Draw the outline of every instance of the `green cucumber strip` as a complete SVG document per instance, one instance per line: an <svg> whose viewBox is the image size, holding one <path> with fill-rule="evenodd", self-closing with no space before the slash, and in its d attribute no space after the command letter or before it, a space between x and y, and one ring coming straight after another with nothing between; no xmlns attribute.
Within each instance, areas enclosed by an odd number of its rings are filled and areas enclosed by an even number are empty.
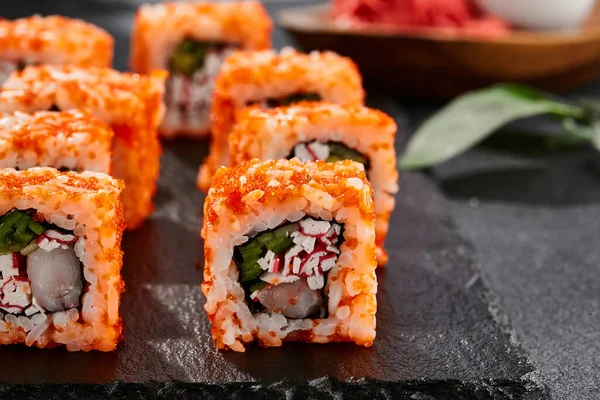
<svg viewBox="0 0 600 400"><path fill-rule="evenodd" d="M266 244L267 249L271 251L276 254L279 254L289 249L294 245L293 238L289 236L276 236L273 240Z"/></svg>
<svg viewBox="0 0 600 400"><path fill-rule="evenodd" d="M23 247L30 243L36 236L34 233L24 232L15 232L12 236L11 234L10 240L13 244L17 244L22 246Z"/></svg>
<svg viewBox="0 0 600 400"><path fill-rule="evenodd" d="M277 235L283 234L290 235L294 232L298 230L298 224L296 223L292 223L287 225L286 225L279 228L274 231Z"/></svg>
<svg viewBox="0 0 600 400"><path fill-rule="evenodd" d="M241 273L240 282L243 283L248 282L254 280L260 276L263 272L263 269L256 263L251 266L247 268L241 268Z"/></svg>
<svg viewBox="0 0 600 400"><path fill-rule="evenodd" d="M25 213L23 214L22 214L20 218L15 225L16 231L18 233L24 233L25 231L28 227L29 223L31 220L31 216Z"/></svg>
<svg viewBox="0 0 600 400"><path fill-rule="evenodd" d="M40 223L35 221L30 221L28 226L31 231L38 235L41 235L46 229L43 224Z"/></svg>
<svg viewBox="0 0 600 400"><path fill-rule="evenodd" d="M257 242L258 243L263 246L265 245L275 238L275 233L273 232L267 232L262 234L256 238L255 239Z"/></svg>
<svg viewBox="0 0 600 400"><path fill-rule="evenodd" d="M170 68L174 71L191 77L195 72L204 66L206 54L209 50L218 46L218 44L202 42L189 38L184 38L171 55L170 64Z"/></svg>
<svg viewBox="0 0 600 400"><path fill-rule="evenodd" d="M11 212L0 219L0 238L6 237L13 232L13 228L15 224L19 221L23 212L15 210L16 211Z"/></svg>
<svg viewBox="0 0 600 400"><path fill-rule="evenodd" d="M0 242L0 255L4 255L10 253L11 253L11 250L9 248L9 247L8 243L4 242Z"/></svg>
<svg viewBox="0 0 600 400"><path fill-rule="evenodd" d="M276 229L260 234L252 239L247 243L236 248L235 257L240 273L240 282L243 283L254 281L264 272L258 261L269 250L276 254L281 254L290 248L294 245L291 233L298 229L297 223L291 223ZM251 282L247 288L253 287L258 282Z"/></svg>
<svg viewBox="0 0 600 400"><path fill-rule="evenodd" d="M330 142L329 145L330 151L330 155L327 161L331 163L330 158L334 158L333 162L334 161L349 159L360 163L364 165L367 163L367 158L358 152L354 150L347 147L340 143Z"/></svg>
<svg viewBox="0 0 600 400"><path fill-rule="evenodd" d="M261 257L259 257L255 258L242 261L244 262L239 263L240 268L243 270L252 268L256 263L257 265L258 259Z"/></svg>
<svg viewBox="0 0 600 400"><path fill-rule="evenodd" d="M326 162L331 163L329 162L334 162L341 161L345 160L345 158L338 156L340 155L335 155L330 153L329 157L326 160Z"/></svg>
<svg viewBox="0 0 600 400"><path fill-rule="evenodd" d="M266 285L267 287L267 282L265 282L261 280L257 280L253 282L252 282L248 285L248 289L250 293L254 293L255 291L263 289Z"/></svg>
<svg viewBox="0 0 600 400"><path fill-rule="evenodd" d="M247 247L240 247L239 250L243 260L245 262L249 260L255 260L259 259L263 255L264 251L260 246L249 246Z"/></svg>

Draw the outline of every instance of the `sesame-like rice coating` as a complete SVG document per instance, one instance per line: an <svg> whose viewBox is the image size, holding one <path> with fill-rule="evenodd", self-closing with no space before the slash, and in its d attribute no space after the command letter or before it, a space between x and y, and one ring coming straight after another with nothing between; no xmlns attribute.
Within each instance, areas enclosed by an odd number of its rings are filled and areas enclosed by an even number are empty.
<svg viewBox="0 0 600 400"><path fill-rule="evenodd" d="M38 15L14 20L0 20L0 50L1 58L5 60L24 61L34 64L41 63L62 65L69 64L85 67L95 66L100 67L110 67L112 63L114 40L108 32L88 22L56 15L43 17Z"/></svg>
<svg viewBox="0 0 600 400"><path fill-rule="evenodd" d="M218 170L204 205L204 223L202 233L205 243L205 265L202 289L207 298L205 309L212 324L212 334L218 348L244 351L245 345L257 339L262 346L281 346L283 341L296 340L318 343L349 341L361 345L370 346L375 338L375 324L377 280L376 275L375 218L371 187L366 178L362 165L349 160L334 163L316 162L301 163L297 160L284 160L270 161L253 160L230 168L223 167ZM289 218L297 221L303 215L335 221L344 225L344 239L336 266L329 272L325 288L327 296L328 317L319 319L289 319L278 313L251 313L245 301L245 293L238 280L238 269L232 259L234 247L245 242L250 232L259 232L279 226Z"/></svg>
<svg viewBox="0 0 600 400"><path fill-rule="evenodd" d="M272 23L268 14L260 2L254 1L226 1L217 3L205 2L185 2L181 1L142 5L136 12L131 42L132 50L130 62L132 70L146 74L154 69L168 69L167 60L180 41L187 37L191 37L201 41L212 41L234 43L247 50L263 50L271 47L271 39Z"/></svg>
<svg viewBox="0 0 600 400"><path fill-rule="evenodd" d="M60 112L40 111L30 114L17 112L0 116L0 168L15 168L22 170L36 166L47 166L57 168L65 168L81 172L86 170L110 174L111 157L111 145L113 137L113 131L106 123L85 111L74 110Z"/></svg>
<svg viewBox="0 0 600 400"><path fill-rule="evenodd" d="M257 1L242 1L202 2L180 1L141 5L136 14L132 31L130 64L133 71L145 73L157 68L169 70L172 56L182 41L191 39L204 43L214 43L218 49L215 54L207 55L202 68L189 77L175 71L167 81L167 111L159 132L164 139L179 136L202 138L209 135L211 126L209 111L214 79L219 67L220 60L233 48L251 51L265 50L271 47L272 22L263 5Z"/></svg>
<svg viewBox="0 0 600 400"><path fill-rule="evenodd" d="M5 169L0 171L0 216L15 208L21 210L33 209L47 221L84 238L83 273L87 287L78 313L71 310L46 314L47 328L41 333L25 332L22 327L13 325L8 319L0 320L0 344L22 343L42 348L65 344L69 351L81 350L85 351L94 350L109 351L114 350L121 339L122 326L119 310L120 293L125 289L121 274L122 261L121 240L124 227L123 207L119 199L123 186L122 182L102 173L88 172L78 173L70 172L62 173L52 168L34 168L24 171Z"/></svg>
<svg viewBox="0 0 600 400"><path fill-rule="evenodd" d="M215 172L220 166L229 164L228 137L235 122L236 111L246 106L248 102L260 101L269 98L279 98L298 93L314 93L319 95L322 100L343 105L362 105L364 101L364 91L362 87L362 79L357 67L352 60L332 52L312 52L308 54L298 52L290 48L286 48L278 53L273 51L251 52L236 52L226 59L216 80L211 109L211 118L213 123L210 153L200 171L197 184L201 190L206 191Z"/></svg>
<svg viewBox="0 0 600 400"><path fill-rule="evenodd" d="M229 148L232 166L254 158L267 159L280 159L288 157L295 145L316 140L323 142L340 142L368 157L370 166L367 175L373 187L377 225L378 265L386 265L388 258L384 245L388 230L390 216L395 206L394 194L398 191L398 175L396 155L394 144L397 127L393 119L381 111L361 106L345 106L323 102L303 102L291 106L272 109L261 109L257 107L250 107L238 112L237 121L229 137Z"/></svg>
<svg viewBox="0 0 600 400"><path fill-rule="evenodd" d="M151 199L156 189L160 163L159 159L161 150L157 130L162 120L164 113L163 97L165 80L168 74L164 71L156 71L148 75L119 72L108 68L80 68L72 66L30 66L19 72L14 72L2 86L0 93L0 112L12 112L17 111L30 112L49 109L56 105L60 110L83 109L108 123L114 129L113 156L114 176L124 180L126 187L123 193L123 200L128 229L136 229L152 211L153 207Z"/></svg>

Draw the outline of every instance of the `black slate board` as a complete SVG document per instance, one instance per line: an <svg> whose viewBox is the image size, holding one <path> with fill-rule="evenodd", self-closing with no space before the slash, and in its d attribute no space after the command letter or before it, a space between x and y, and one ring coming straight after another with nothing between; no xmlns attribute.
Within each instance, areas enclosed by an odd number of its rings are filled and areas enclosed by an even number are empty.
<svg viewBox="0 0 600 400"><path fill-rule="evenodd" d="M526 393L533 398L540 398L542 388L529 376L533 370L519 346L511 343L509 336L490 314L485 300L491 296L479 279L470 245L462 239L448 215L448 204L429 180L419 174L405 174L400 181L403 190L392 218L393 234L389 237L390 264L378 273L379 287L378 338L371 349L345 344L318 345L292 344L268 350L253 346L244 354L216 351L210 336L208 321L202 309L204 299L200 291L202 256L202 245L199 234L203 195L194 190L196 166L206 153L206 145L185 141L167 143L164 152L160 189L156 199L157 211L139 230L128 233L124 239L125 263L123 274L127 285L121 307L126 329L125 340L114 353L69 353L61 349L41 351L20 346L5 346L0 349L0 367L2 382L43 384L58 383L112 384L103 387L103 394L148 393L226 393L242 395L263 388L267 393L324 394L337 390L388 395L423 393L440 398L521 398ZM74 390L99 390L70 386L56 386L52 389L66 394ZM24 388L5 386L7 393L18 393ZM128 382L147 383L131 387Z"/></svg>
<svg viewBox="0 0 600 400"><path fill-rule="evenodd" d="M536 372L514 337L507 317L497 305L496 298L483 284L473 248L458 231L450 213L451 205L431 180L422 174L406 174L402 176L397 208L392 217L389 241L390 265L378 272L379 288L378 337L373 347L368 349L346 344L317 345L291 344L269 350L253 347L244 354L216 351L210 337L208 322L202 308L204 300L199 288L202 277L202 244L199 234L203 196L194 187L197 167L207 151L206 144L187 141L177 141L165 144L156 213L139 230L127 233L123 244L126 255L123 273L127 286L121 309L125 322L125 340L114 353L68 353L64 349L40 350L16 346L3 346L0 351L0 397L134 397L141 398L203 395L209 398L236 397L337 398L341 392L348 398L372 396L382 398L445 399L455 398L496 399L543 398L545 388L537 382ZM109 29L117 39L116 67L125 68L129 28L134 8L115 1L66 1L59 9L50 10L40 2L30 0L24 9L13 3L11 17L51 11L87 19ZM371 104L388 110L405 127L405 116L397 109L388 109L392 102L385 98L373 98ZM276 43L286 40L277 32Z"/></svg>

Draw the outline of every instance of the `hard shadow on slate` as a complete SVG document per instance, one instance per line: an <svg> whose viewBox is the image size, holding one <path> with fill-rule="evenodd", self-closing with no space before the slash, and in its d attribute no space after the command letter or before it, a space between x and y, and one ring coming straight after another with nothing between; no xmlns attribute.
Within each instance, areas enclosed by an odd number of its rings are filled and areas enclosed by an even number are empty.
<svg viewBox="0 0 600 400"><path fill-rule="evenodd" d="M199 236L203 196L194 189L197 166L206 153L206 146L185 141L166 143L155 215L137 231L127 233L123 243L126 254L123 274L128 285L123 297L122 310L126 328L125 340L114 354L84 353L69 354L61 348L43 351L16 346L3 346L0 351L0 381L16 383L93 383L119 382L110 387L128 391L126 382L146 383L145 390L150 390L161 382L168 383L168 390L196 391L213 382L234 393L248 389L246 382L256 381L254 386L272 390L288 390L292 386L279 381L298 382L297 390L325 390L324 385L363 385L366 392L373 382L388 382L381 389L435 394L444 388L469 396L485 391L492 398L518 398L523 392L539 399L543 390L529 378L532 368L520 347L513 344L491 316L483 299L489 296L474 267L473 250L457 233L448 215L446 202L430 181L420 174L403 174L400 184L403 189L391 222L392 230L389 238L390 264L378 271L379 285L378 337L371 349L347 344L311 345L290 343L281 348L265 349L251 346L245 354L216 351L210 335L210 327L203 310L204 299L200 291L202 242ZM373 380L355 382L361 376ZM4 390L19 390L15 385Z"/></svg>

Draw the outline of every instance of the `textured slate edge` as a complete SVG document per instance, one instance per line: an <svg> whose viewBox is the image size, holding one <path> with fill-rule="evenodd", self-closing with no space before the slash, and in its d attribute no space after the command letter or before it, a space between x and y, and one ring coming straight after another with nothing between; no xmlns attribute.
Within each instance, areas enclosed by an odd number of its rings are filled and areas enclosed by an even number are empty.
<svg viewBox="0 0 600 400"><path fill-rule="evenodd" d="M100 385L54 384L40 385L16 385L0 384L0 399L102 399L110 397L116 399L147 399L192 397L190 398L217 399L227 398L238 399L329 399L338 398L341 393L345 399L360 399L370 397L377 399L425 399L504 400L521 399L534 400L547 398L546 391L540 386L533 382L524 381L518 382L503 380L486 380L470 382L461 382L457 380L433 381L384 382L363 378L347 382L343 382L326 377L306 382L294 382L286 380L269 385L251 382L228 384L189 383L183 382L157 383L138 383L118 382Z"/></svg>

